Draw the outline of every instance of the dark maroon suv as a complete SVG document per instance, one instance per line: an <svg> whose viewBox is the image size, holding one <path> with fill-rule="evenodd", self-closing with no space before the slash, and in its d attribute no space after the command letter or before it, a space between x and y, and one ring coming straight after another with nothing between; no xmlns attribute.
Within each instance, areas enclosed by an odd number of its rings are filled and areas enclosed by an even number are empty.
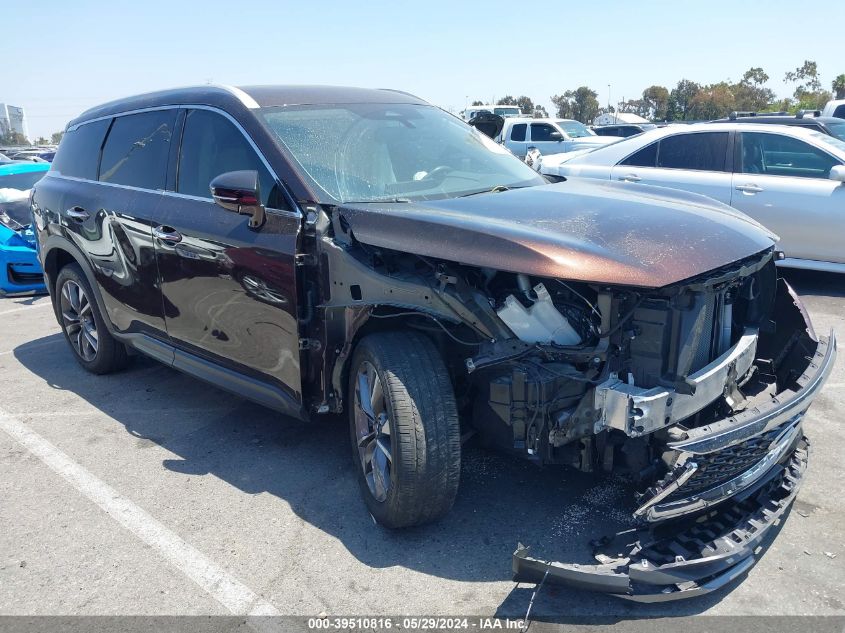
<svg viewBox="0 0 845 633"><path fill-rule="evenodd" d="M551 185L497 144L458 119L412 95L395 91L301 86L237 88L205 86L137 96L90 109L69 124L49 173L34 189L32 205L40 255L55 311L73 354L86 370L100 374L120 369L135 351L300 419L345 412L359 485L370 514L382 525L401 528L436 519L449 511L459 486L462 441L476 433L490 445L538 463L626 477L638 491L634 516L642 528L620 557L600 557L598 565L551 564L518 549L513 558L515 579L560 582L643 601L690 597L722 586L752 566L757 546L793 501L808 459L802 417L828 375L835 355L834 340L816 336L800 301L777 273L774 235L727 206L696 195L617 183L569 181Z"/></svg>

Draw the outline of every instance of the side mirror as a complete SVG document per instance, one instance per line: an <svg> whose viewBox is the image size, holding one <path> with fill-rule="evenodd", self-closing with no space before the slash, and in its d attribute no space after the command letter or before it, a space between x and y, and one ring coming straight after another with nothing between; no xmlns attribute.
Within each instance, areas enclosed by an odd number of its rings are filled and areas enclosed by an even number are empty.
<svg viewBox="0 0 845 633"><path fill-rule="evenodd" d="M250 215L249 227L255 229L263 225L265 218L264 207L261 203L258 172L254 170L225 172L212 180L210 184L211 193L215 203L227 210L240 214Z"/></svg>
<svg viewBox="0 0 845 633"><path fill-rule="evenodd" d="M554 131L549 134L549 139L554 140L559 142L564 140L563 136L560 132Z"/></svg>
<svg viewBox="0 0 845 633"><path fill-rule="evenodd" d="M832 167L829 176L830 179L841 183L845 183L845 165L837 165Z"/></svg>

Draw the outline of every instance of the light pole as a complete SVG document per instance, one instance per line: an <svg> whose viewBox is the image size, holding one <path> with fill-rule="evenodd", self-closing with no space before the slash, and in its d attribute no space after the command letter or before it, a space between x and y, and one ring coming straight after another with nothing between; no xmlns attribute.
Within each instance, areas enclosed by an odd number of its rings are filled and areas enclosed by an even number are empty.
<svg viewBox="0 0 845 633"><path fill-rule="evenodd" d="M611 111L611 84L608 84L608 94L607 109L609 115ZM614 116L614 120L615 122L615 118Z"/></svg>

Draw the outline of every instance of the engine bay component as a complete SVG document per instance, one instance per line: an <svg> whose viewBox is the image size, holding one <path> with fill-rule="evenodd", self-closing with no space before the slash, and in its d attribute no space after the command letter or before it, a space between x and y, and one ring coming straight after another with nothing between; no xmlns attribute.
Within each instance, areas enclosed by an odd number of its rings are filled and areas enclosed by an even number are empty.
<svg viewBox="0 0 845 633"><path fill-rule="evenodd" d="M498 315L520 340L529 343L551 343L563 346L578 345L581 341L581 337L568 321L556 308L548 291L541 282L533 288L536 298L531 306L527 308L513 295L509 295L505 300L504 306L496 311Z"/></svg>

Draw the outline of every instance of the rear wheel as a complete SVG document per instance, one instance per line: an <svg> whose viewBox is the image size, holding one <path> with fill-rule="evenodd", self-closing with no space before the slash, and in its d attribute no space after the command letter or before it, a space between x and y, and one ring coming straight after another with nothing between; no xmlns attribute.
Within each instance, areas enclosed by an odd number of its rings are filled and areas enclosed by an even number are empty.
<svg viewBox="0 0 845 633"><path fill-rule="evenodd" d="M353 455L358 481L368 509L377 522L389 528L397 528L423 524L439 518L451 509L457 492L460 474L460 429L454 395L448 372L435 347L425 336L414 332L390 332L367 336L359 344L353 357L349 380L349 410Z"/></svg>
<svg viewBox="0 0 845 633"><path fill-rule="evenodd" d="M87 371L97 374L109 373L124 368L127 363L127 355L125 346L111 336L100 313L89 283L78 264L69 264L61 269L57 277L55 298L58 317L65 336L77 360Z"/></svg>

